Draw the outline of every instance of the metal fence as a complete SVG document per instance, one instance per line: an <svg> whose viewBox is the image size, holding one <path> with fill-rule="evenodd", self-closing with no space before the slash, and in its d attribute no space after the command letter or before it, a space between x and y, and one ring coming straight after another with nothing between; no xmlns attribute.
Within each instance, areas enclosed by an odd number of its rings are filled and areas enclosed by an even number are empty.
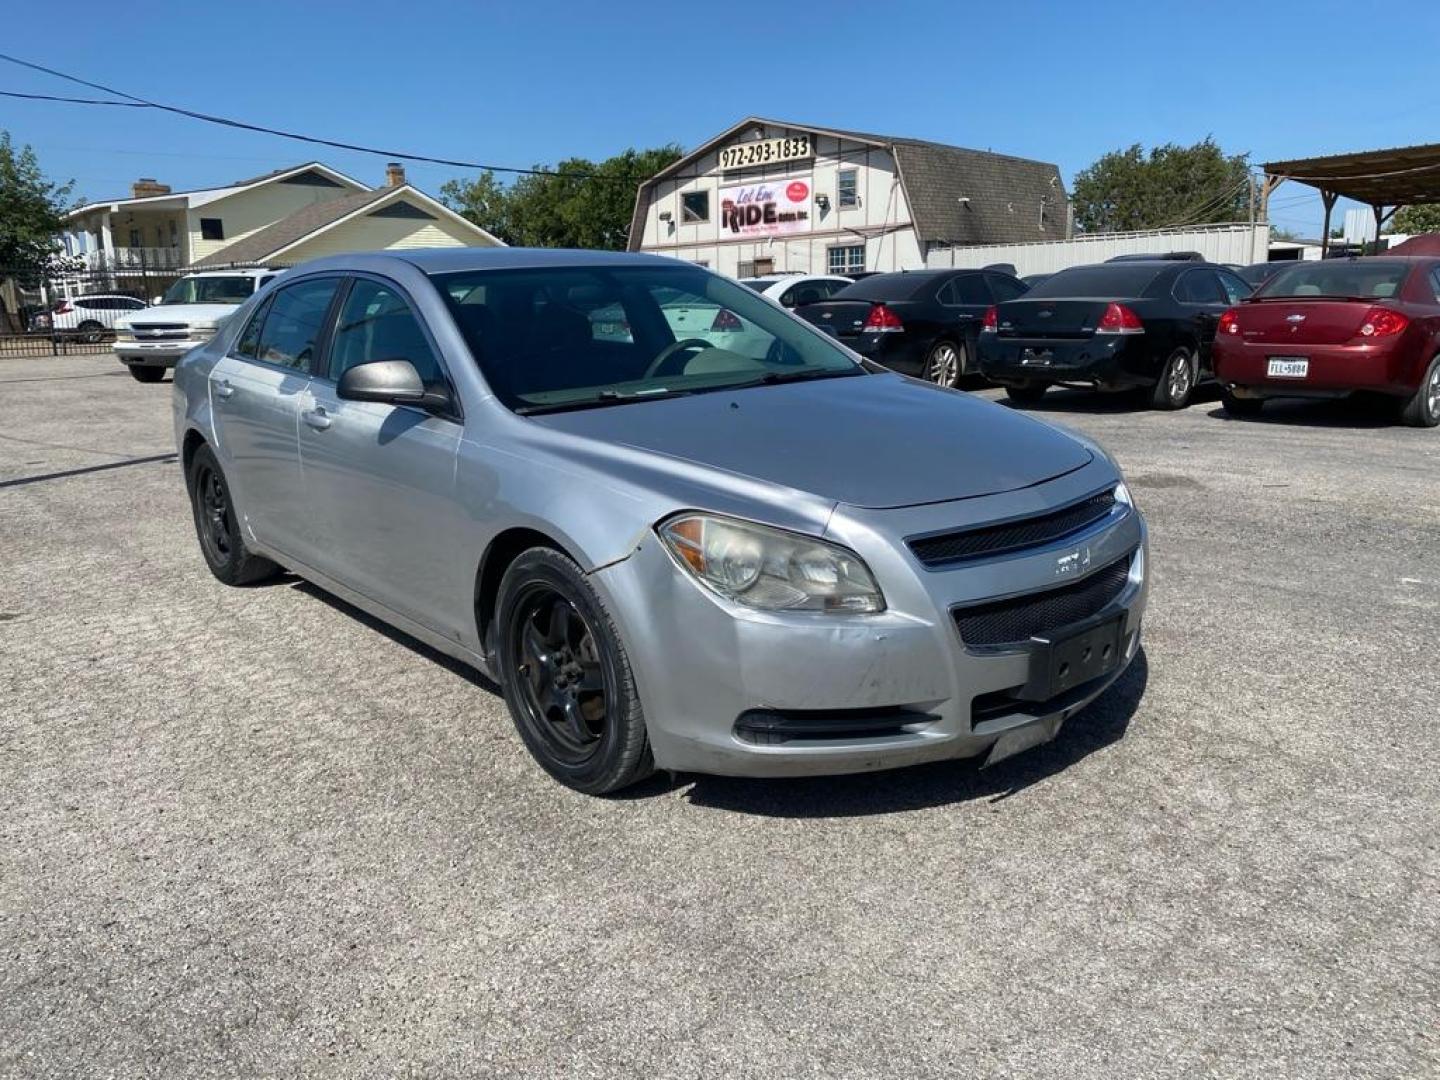
<svg viewBox="0 0 1440 1080"><path fill-rule="evenodd" d="M82 334L72 331L49 332L38 331L21 334L0 334L0 358L24 358L58 356L104 352L109 349L114 339L113 331L104 331L97 334Z"/></svg>

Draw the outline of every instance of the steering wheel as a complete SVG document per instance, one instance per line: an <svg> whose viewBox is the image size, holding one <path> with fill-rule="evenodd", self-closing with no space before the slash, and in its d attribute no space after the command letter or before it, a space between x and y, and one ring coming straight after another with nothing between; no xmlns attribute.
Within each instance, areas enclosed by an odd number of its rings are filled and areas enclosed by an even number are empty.
<svg viewBox="0 0 1440 1080"><path fill-rule="evenodd" d="M675 342L661 351L648 367L645 372L643 377L648 379L657 375L660 371L670 360L681 352L692 349L706 349L711 348L710 342L696 338L687 338Z"/></svg>

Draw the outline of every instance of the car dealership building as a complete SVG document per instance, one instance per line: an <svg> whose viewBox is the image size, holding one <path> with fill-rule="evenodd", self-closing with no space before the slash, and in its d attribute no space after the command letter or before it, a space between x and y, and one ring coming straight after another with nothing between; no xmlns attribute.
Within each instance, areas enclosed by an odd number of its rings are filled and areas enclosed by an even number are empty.
<svg viewBox="0 0 1440 1080"><path fill-rule="evenodd" d="M630 234L630 250L670 255L740 278L774 272L841 273L921 268L934 252L958 246L1064 240L1069 234L1069 203L1056 165L924 141L749 118L703 144L640 186Z"/></svg>

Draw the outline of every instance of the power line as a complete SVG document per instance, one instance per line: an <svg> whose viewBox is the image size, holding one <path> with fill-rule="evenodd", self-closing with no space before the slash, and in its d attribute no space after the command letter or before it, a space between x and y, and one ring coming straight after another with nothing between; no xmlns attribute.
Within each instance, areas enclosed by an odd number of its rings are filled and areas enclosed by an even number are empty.
<svg viewBox="0 0 1440 1080"><path fill-rule="evenodd" d="M10 92L0 92L4 96L56 101L76 104L154 109L222 126L264 134L300 142L401 160L519 175L552 176L575 179L597 180L635 184L646 177L608 176L596 173L560 172L551 169L508 167L378 148L306 135L200 112L150 100L51 68L0 52L1 60L127 100L112 101Z"/></svg>

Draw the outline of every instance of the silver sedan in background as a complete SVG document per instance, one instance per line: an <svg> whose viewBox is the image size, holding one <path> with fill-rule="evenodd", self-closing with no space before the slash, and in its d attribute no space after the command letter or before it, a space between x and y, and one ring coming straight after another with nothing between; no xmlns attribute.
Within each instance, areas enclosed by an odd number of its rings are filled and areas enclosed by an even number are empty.
<svg viewBox="0 0 1440 1080"><path fill-rule="evenodd" d="M613 792L661 768L761 777L850 772L986 754L992 761L1045 741L1117 677L1138 651L1146 593L1146 528L1115 464L1096 444L999 405L880 370L746 288L698 267L658 256L513 249L470 249L330 257L296 268L247 302L210 343L190 353L176 369L173 418L203 557L223 583L255 583L286 568L498 681L524 744L553 777L585 793ZM679 308L708 311L736 330L683 336L672 315Z"/></svg>

